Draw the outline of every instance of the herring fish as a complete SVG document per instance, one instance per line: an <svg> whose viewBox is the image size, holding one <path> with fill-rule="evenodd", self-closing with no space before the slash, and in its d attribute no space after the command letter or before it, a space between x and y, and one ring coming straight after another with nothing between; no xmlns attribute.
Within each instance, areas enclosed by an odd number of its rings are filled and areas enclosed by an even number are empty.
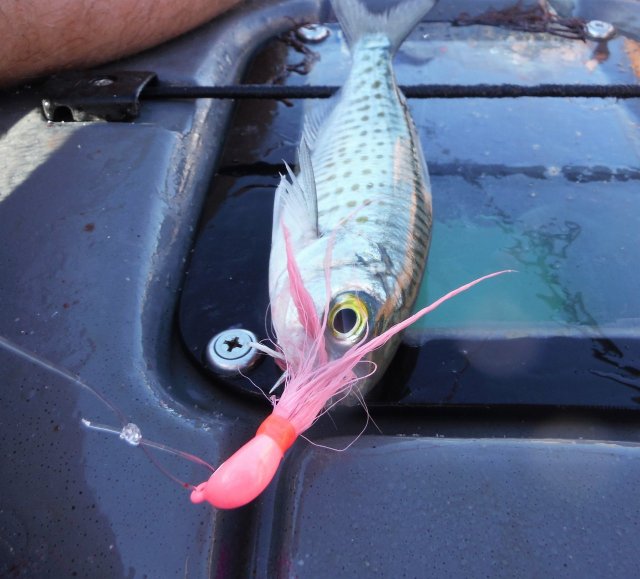
<svg viewBox="0 0 640 579"><path fill-rule="evenodd" d="M288 166L275 194L269 281L272 321L277 340L277 351L258 343L253 346L273 355L285 367L283 392L255 435L191 493L192 502L208 502L218 508L237 508L256 498L272 480L286 451L329 405L362 396L388 364L398 344L400 331L451 297L500 272L478 279L457 289L409 317L426 265L432 229L432 206L428 172L416 130L403 95L397 87L391 59L404 39L434 4L436 0L407 0L381 13L373 13L359 0L331 0L352 54L352 66L343 88L327 103L320 104L306 116L299 152L297 175Z"/></svg>
<svg viewBox="0 0 640 579"><path fill-rule="evenodd" d="M321 319L328 303L328 315L325 345L329 359L336 359L367 337L372 338L406 318L414 304L426 265L432 231L432 203L428 171L417 132L404 97L398 88L392 66L393 56L404 39L434 4L434 0L408 0L383 13L372 13L358 0L333 0L333 6L352 53L352 65L344 87L328 102L316 107L306 118L299 157L299 172L290 183L282 182L276 195L269 281L273 324L279 345L290 365L297 366L305 355L308 332L302 323L291 291L283 227L287 227L293 252L298 263L303 284L313 301L317 315ZM377 369L374 375L364 378L371 370L371 364L360 364L353 371L363 379L358 382L358 394L363 395L384 371L398 345L399 337L395 336L386 345L367 356ZM327 296L326 270L330 269L330 290ZM330 263L325 263L331 244Z"/></svg>

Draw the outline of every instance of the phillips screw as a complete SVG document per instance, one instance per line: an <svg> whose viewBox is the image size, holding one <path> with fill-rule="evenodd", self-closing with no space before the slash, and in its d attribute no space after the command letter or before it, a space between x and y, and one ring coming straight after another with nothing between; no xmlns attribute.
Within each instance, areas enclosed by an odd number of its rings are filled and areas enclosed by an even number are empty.
<svg viewBox="0 0 640 579"><path fill-rule="evenodd" d="M220 374L228 375L246 371L253 367L258 360L260 355L259 351L250 345L250 342L256 342L257 338L251 331L241 329L230 329L222 332L213 337L209 342L206 349L206 358L211 369Z"/></svg>

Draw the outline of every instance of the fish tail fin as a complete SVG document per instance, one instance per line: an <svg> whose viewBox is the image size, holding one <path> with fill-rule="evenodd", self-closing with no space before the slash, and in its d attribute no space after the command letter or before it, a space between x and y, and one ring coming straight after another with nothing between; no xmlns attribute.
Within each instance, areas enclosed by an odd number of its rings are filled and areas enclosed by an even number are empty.
<svg viewBox="0 0 640 579"><path fill-rule="evenodd" d="M404 40L423 17L433 6L437 0L408 0L401 2L395 6L382 12L373 12L360 0L330 0L345 36L350 46L354 46L361 37L372 34L384 34L389 38L391 46L391 54L395 53Z"/></svg>

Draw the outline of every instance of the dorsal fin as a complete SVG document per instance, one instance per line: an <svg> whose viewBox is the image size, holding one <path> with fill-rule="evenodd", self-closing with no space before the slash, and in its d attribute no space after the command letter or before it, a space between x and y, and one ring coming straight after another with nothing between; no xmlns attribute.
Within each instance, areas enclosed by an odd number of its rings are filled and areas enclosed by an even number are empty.
<svg viewBox="0 0 640 579"><path fill-rule="evenodd" d="M329 116L335 107L336 103L339 98L339 93L334 95L330 98L320 102L314 103L310 106L305 108L304 124L302 134L302 140L305 141L310 150L314 149L320 129L326 122Z"/></svg>

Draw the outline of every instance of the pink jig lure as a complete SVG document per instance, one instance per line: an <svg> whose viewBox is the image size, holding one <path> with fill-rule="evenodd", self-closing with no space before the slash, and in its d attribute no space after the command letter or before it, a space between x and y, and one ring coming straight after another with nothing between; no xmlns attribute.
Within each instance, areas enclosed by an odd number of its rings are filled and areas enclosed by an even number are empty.
<svg viewBox="0 0 640 579"><path fill-rule="evenodd" d="M207 481L198 485L191 495L192 502L198 503L206 501L217 508L230 509L242 506L256 498L272 480L286 452L298 436L312 425L330 399L347 391L360 379L353 372L356 365L370 352L382 346L394 336L451 298L483 281L514 270L504 270L481 277L450 292L428 306L374 338L354 347L337 360L328 360L324 346L327 306L323 323L319 320L311 297L304 286L285 230L289 273L291 286L300 320L305 320L305 328L315 330L309 349L302 358L304 362L297 368L287 365L285 387L282 395L275 405L272 414L263 421L253 439L244 445L217 469Z"/></svg>

